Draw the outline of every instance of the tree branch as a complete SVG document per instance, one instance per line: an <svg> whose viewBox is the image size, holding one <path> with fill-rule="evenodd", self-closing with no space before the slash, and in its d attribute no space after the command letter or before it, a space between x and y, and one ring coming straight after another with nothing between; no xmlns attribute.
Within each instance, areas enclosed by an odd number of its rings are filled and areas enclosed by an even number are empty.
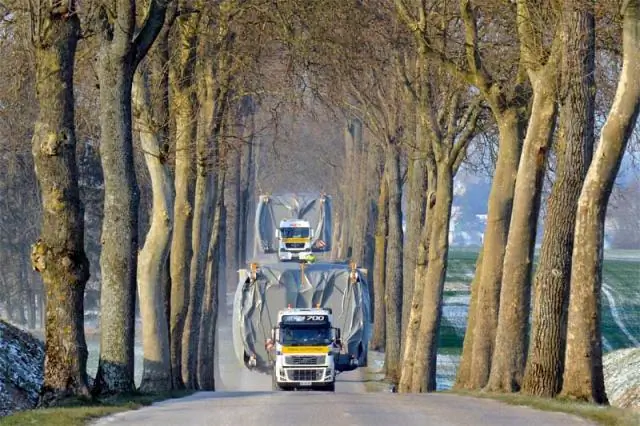
<svg viewBox="0 0 640 426"><path fill-rule="evenodd" d="M476 17L470 0L461 0L460 6L460 10L465 29L465 47L467 62L470 69L474 77L474 85L484 93L488 93L492 83L492 79L484 67L481 58L478 45L478 34Z"/></svg>
<svg viewBox="0 0 640 426"><path fill-rule="evenodd" d="M135 54L135 63L138 64L145 56L163 27L165 20L167 8L170 2L176 1L174 0L151 0L148 9L145 20L139 32L134 37L132 42Z"/></svg>
<svg viewBox="0 0 640 426"><path fill-rule="evenodd" d="M465 118L468 117L463 132L458 139L457 143L454 144L449 159L454 175L458 170L466 154L466 148L474 136L481 109L479 96L469 105Z"/></svg>

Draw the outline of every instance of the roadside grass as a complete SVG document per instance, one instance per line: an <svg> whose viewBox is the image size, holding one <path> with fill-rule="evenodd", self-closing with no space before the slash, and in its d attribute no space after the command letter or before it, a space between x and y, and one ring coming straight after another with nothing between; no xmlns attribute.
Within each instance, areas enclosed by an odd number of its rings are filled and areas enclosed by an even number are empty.
<svg viewBox="0 0 640 426"><path fill-rule="evenodd" d="M554 399L535 397L519 394L507 394L471 391L446 390L437 392L439 393L497 400L510 405L525 406L543 411L564 413L577 416L605 426L636 426L640 424L640 412L632 410L609 406L603 406L559 398ZM367 367L364 373L364 384L367 392L388 392L392 385L384 379L384 369Z"/></svg>
<svg viewBox="0 0 640 426"><path fill-rule="evenodd" d="M138 409L163 400L178 398L190 395L192 391L174 391L167 393L149 394L137 393L108 397L93 401L89 400L71 399L64 401L61 405L54 407L20 411L0 419L0 426L44 425L59 426L81 426L99 418L120 412Z"/></svg>
<svg viewBox="0 0 640 426"><path fill-rule="evenodd" d="M637 426L640 422L640 413L630 409L625 409L609 406L603 406L559 398L554 399L535 397L518 394L505 394L482 392L460 391L446 391L445 393L472 397L494 399L512 405L525 406L544 411L561 412L581 417L606 426Z"/></svg>
<svg viewBox="0 0 640 426"><path fill-rule="evenodd" d="M377 371L372 371L368 369L364 373L364 384L366 392L372 393L381 392L385 392L389 390L391 384L385 381L384 376L384 372Z"/></svg>

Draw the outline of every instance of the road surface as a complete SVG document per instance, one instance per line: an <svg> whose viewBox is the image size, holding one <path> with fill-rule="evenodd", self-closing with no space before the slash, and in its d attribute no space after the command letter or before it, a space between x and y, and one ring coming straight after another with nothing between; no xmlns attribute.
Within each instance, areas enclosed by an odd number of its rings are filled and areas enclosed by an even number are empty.
<svg viewBox="0 0 640 426"><path fill-rule="evenodd" d="M540 412L529 408L504 405L496 401L441 394L404 395L385 393L350 393L249 391L241 392L222 391L218 392L201 392L180 400L167 401L135 411L117 414L99 421L95 425L182 425L203 425L234 426L255 425L266 426L313 425L350 426L354 425L371 426L395 425L408 426L418 425L457 426L468 425L569 426L591 424L584 420L564 414Z"/></svg>
<svg viewBox="0 0 640 426"><path fill-rule="evenodd" d="M559 426L590 425L587 421L566 414L542 412L524 407L511 406L490 400L442 394L428 394L412 395L388 393L367 393L359 370L339 375L335 393L306 391L294 392L271 392L271 378L267 375L249 371L238 363L232 350L218 353L220 362L216 380L218 392L200 392L185 398L165 401L134 411L117 414L97 421L93 425L110 426L123 425L146 426L174 425L185 426L211 425L216 426L287 426L291 425L316 426L383 426L390 425L411 426L488 425L497 426L506 425ZM231 331L227 320L221 322L218 335L219 347L231 342Z"/></svg>

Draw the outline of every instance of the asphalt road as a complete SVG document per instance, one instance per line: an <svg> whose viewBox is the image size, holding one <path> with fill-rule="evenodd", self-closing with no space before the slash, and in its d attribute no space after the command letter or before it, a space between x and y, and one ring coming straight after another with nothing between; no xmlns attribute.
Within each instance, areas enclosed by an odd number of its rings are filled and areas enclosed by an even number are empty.
<svg viewBox="0 0 640 426"><path fill-rule="evenodd" d="M399 425L403 426L432 425L444 426L455 425L486 425L499 426L503 425L562 426L585 425L589 422L565 414L540 412L529 408L504 405L495 401L440 394L420 395L404 395L385 393L361 393L287 392L255 391L235 392L202 392L180 400L172 400L131 412L121 413L100 421L95 425L201 425L238 426L243 425L278 426L298 425L347 426L357 425L368 426Z"/></svg>
<svg viewBox="0 0 640 426"><path fill-rule="evenodd" d="M217 355L220 361L216 379L218 392L201 392L185 398L165 401L139 410L114 415L97 421L94 425L117 425L158 426L163 425L196 426L200 425L231 426L287 426L291 425L316 426L371 426L398 425L402 426L427 425L447 426L451 425L534 426L567 426L592 424L584 420L564 414L543 412L524 407L510 406L496 401L443 394L406 395L389 393L367 393L359 369L339 375L335 393L306 391L292 392L272 392L270 376L249 371L239 364L232 351L222 351ZM230 327L223 322L219 327L218 347L223 348L231 339Z"/></svg>

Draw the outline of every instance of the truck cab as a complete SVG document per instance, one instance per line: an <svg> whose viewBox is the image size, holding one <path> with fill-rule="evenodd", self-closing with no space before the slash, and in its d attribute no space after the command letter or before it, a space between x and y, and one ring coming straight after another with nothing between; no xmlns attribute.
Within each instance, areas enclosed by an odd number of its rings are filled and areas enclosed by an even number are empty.
<svg viewBox="0 0 640 426"><path fill-rule="evenodd" d="M313 230L309 222L305 220L295 219L281 220L277 233L278 245L278 257L280 261L305 260L312 255L312 248Z"/></svg>
<svg viewBox="0 0 640 426"><path fill-rule="evenodd" d="M341 353L340 329L332 326L332 313L330 309L316 308L288 308L279 312L277 326L272 329L272 338L267 341L267 348L274 352L274 367L272 381L274 390L291 390L303 388L318 390L335 391L335 378L338 371L351 370L357 368L357 360L351 359L346 361Z"/></svg>

